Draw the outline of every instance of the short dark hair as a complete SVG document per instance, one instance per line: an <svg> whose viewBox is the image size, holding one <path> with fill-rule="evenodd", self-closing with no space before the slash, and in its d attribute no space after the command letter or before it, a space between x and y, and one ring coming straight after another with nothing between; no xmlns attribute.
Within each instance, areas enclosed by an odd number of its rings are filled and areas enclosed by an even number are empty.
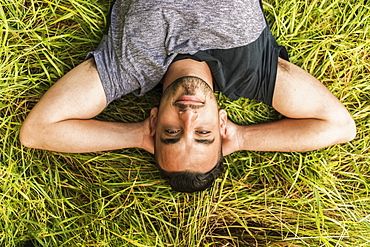
<svg viewBox="0 0 370 247"><path fill-rule="evenodd" d="M224 168L222 152L220 150L218 160L215 166L209 171L205 173L187 171L171 172L163 170L160 166L156 159L156 164L163 178L167 180L173 190L180 192L193 193L191 192L202 191L206 189L211 186L216 178L222 173Z"/></svg>

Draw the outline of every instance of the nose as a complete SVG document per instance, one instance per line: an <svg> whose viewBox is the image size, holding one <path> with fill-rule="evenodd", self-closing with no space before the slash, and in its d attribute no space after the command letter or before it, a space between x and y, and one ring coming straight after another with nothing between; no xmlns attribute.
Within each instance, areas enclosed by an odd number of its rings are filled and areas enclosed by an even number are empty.
<svg viewBox="0 0 370 247"><path fill-rule="evenodd" d="M184 123L184 125L185 129L189 129L191 126L196 120L198 116L198 112L192 109L186 108L188 109L180 110L179 113L180 118Z"/></svg>

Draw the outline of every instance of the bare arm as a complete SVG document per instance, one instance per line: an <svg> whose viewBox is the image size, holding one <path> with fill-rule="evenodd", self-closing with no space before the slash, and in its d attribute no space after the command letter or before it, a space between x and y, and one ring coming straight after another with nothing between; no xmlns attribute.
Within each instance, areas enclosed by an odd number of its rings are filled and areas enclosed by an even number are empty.
<svg viewBox="0 0 370 247"><path fill-rule="evenodd" d="M150 152L153 152L153 145L149 133L149 125L148 120L138 123L124 123L104 122L91 119L101 112L106 107L106 97L93 59L84 62L69 72L56 83L48 91L29 114L22 127L20 137L21 141L25 146L42 149L64 152L90 152L135 147L143 148Z"/></svg>
<svg viewBox="0 0 370 247"><path fill-rule="evenodd" d="M290 63L280 59L273 101L273 107L287 118L282 120L271 123L241 126L228 122L227 130L228 132L227 137L224 141L225 146L224 151L225 155L234 151L241 150L268 151L279 151L283 152L298 151L309 151L352 140L355 137L356 129L353 119L345 108L337 98L324 86L315 78L300 68Z"/></svg>

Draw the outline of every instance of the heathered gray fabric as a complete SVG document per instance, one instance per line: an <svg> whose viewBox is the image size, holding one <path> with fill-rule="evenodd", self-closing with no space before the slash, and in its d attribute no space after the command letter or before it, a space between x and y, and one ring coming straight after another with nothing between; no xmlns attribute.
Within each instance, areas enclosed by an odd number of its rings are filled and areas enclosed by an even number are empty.
<svg viewBox="0 0 370 247"><path fill-rule="evenodd" d="M107 34L103 38L97 50L89 54L94 56L107 98L107 104L125 94L132 92L137 95L142 95L157 85L164 75L168 67L177 54L193 54L200 50L217 49L227 49L246 45L256 40L265 28L266 24L259 0L195 0L191 1L169 0L117 0L112 8L111 23Z"/></svg>

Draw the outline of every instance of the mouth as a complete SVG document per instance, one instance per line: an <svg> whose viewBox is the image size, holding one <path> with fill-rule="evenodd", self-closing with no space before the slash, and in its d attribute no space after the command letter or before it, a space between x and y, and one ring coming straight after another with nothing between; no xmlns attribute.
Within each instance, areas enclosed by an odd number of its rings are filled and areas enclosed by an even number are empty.
<svg viewBox="0 0 370 247"><path fill-rule="evenodd" d="M204 105L204 102L202 101L198 98L194 96L182 96L177 100L174 102L177 103L189 105Z"/></svg>

